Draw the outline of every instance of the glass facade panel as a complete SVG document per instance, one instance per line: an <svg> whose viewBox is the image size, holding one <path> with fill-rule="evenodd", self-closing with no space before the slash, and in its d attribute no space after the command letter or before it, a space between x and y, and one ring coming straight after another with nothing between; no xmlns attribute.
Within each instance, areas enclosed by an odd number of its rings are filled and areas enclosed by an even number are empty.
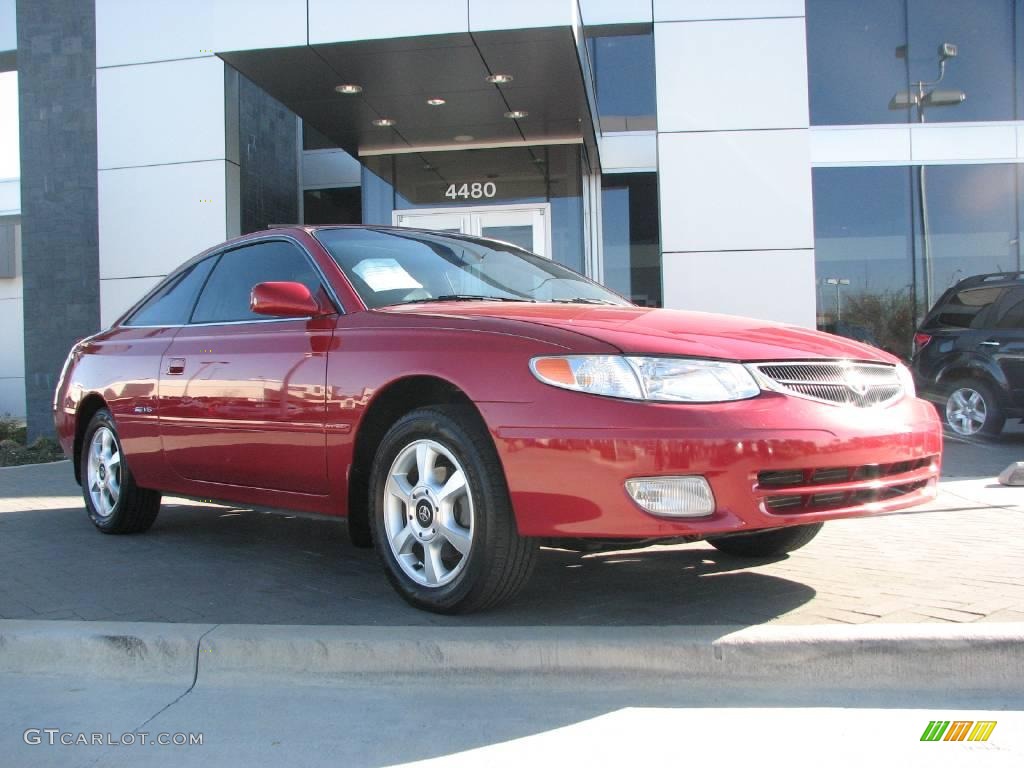
<svg viewBox="0 0 1024 768"><path fill-rule="evenodd" d="M861 0L855 3L832 0L806 0L806 14L811 121L814 125L1003 120L1011 120L1020 114L1016 106L1016 52L1021 0ZM955 45L955 51L939 49L943 42ZM945 57L945 71L940 83L940 61ZM918 106L918 96L923 92L928 97Z"/></svg>
<svg viewBox="0 0 1024 768"><path fill-rule="evenodd" d="M662 307L662 267L659 230L657 175L652 173L612 174L602 176L602 216L604 271L604 284L640 306Z"/></svg>
<svg viewBox="0 0 1024 768"><path fill-rule="evenodd" d="M830 0L806 0L807 46L811 123L820 125L837 124L897 123L909 121L909 110L889 110L889 103L895 92L907 89L908 76L905 60L896 56L897 49L906 44L906 12L903 0L861 0L857 2Z"/></svg>
<svg viewBox="0 0 1024 768"><path fill-rule="evenodd" d="M656 129L655 67L653 33L649 28L634 31L627 27L587 27L587 42L593 73L601 131L614 132Z"/></svg>
<svg viewBox="0 0 1024 768"><path fill-rule="evenodd" d="M912 167L817 168L813 172L818 328L870 342L904 358L911 354L913 330L944 292L959 281L972 275L1021 269L1019 170L1015 165L989 164Z"/></svg>
<svg viewBox="0 0 1024 768"><path fill-rule="evenodd" d="M868 168L817 168L813 172L818 328L870 343L902 356L909 356L914 327L912 214L911 209L911 170L906 167L872 167Z"/></svg>

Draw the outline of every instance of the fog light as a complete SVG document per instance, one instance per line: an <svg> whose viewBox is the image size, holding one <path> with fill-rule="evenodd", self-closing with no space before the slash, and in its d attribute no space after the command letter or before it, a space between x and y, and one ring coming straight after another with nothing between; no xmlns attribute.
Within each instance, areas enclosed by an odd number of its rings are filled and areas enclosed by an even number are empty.
<svg viewBox="0 0 1024 768"><path fill-rule="evenodd" d="M701 517L711 515L716 507L712 490L704 477L700 476L671 477L634 478L626 481L625 487L631 498L643 508L654 515L677 517Z"/></svg>

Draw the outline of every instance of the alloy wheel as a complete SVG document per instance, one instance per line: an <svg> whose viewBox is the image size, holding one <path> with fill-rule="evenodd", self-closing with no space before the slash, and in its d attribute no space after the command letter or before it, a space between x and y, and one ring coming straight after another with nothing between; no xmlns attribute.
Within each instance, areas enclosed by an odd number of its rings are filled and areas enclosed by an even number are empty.
<svg viewBox="0 0 1024 768"><path fill-rule="evenodd" d="M108 427L100 426L93 434L88 451L87 476L87 487L97 516L104 519L110 517L116 507L121 491L122 474L120 453L116 439L112 431Z"/></svg>
<svg viewBox="0 0 1024 768"><path fill-rule="evenodd" d="M455 579L465 566L473 545L474 527L474 511L472 494L463 468L455 455L436 440L423 439L410 442L397 455L389 471L384 491L384 518L385 530L391 551L403 572L417 583L429 587L441 587Z"/></svg>
<svg viewBox="0 0 1024 768"><path fill-rule="evenodd" d="M953 391L946 403L946 412L947 422L953 431L962 436L972 436L977 434L984 428L988 415L988 406L982 394L969 387L962 387Z"/></svg>

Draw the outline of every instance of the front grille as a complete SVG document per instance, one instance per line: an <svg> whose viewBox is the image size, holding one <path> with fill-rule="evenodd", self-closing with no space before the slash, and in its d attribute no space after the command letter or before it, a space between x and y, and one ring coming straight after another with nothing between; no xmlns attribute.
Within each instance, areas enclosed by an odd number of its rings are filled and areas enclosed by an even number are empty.
<svg viewBox="0 0 1024 768"><path fill-rule="evenodd" d="M770 381L774 389L800 397L826 403L866 408L883 406L895 401L902 395L903 389L894 366L880 363L862 363L846 361L824 361L820 362L788 362L756 364L752 367Z"/></svg>
<svg viewBox="0 0 1024 768"><path fill-rule="evenodd" d="M831 510L858 506L892 499L918 491L927 485L930 478L920 476L932 467L934 456L886 464L878 464L843 467L762 471L757 476L757 492L762 496L765 511L777 514L796 514ZM823 486L822 491L816 491L814 486Z"/></svg>

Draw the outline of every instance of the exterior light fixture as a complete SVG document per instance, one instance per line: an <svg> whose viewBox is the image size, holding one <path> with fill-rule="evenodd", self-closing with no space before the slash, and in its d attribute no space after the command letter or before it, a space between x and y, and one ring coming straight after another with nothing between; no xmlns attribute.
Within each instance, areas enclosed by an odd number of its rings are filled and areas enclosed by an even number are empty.
<svg viewBox="0 0 1024 768"><path fill-rule="evenodd" d="M484 79L489 83L497 85L509 83L514 79L512 75L508 74L491 74Z"/></svg>
<svg viewBox="0 0 1024 768"><path fill-rule="evenodd" d="M341 94L350 95L361 93L363 90L362 86L355 84L347 83L349 84L342 84L335 87L335 91Z"/></svg>
<svg viewBox="0 0 1024 768"><path fill-rule="evenodd" d="M466 134L460 134L453 137L455 141L460 142L469 142L473 140L474 136Z"/></svg>
<svg viewBox="0 0 1024 768"><path fill-rule="evenodd" d="M446 100L442 98L430 98L426 100L427 104L431 106L440 106L446 104Z"/></svg>
<svg viewBox="0 0 1024 768"><path fill-rule="evenodd" d="M381 127L389 127L393 126L397 123L394 119L386 118L373 119L372 123L374 126Z"/></svg>
<svg viewBox="0 0 1024 768"><path fill-rule="evenodd" d="M520 119L524 118L528 116L528 112L523 110L514 110L503 113L505 117L511 119Z"/></svg>

